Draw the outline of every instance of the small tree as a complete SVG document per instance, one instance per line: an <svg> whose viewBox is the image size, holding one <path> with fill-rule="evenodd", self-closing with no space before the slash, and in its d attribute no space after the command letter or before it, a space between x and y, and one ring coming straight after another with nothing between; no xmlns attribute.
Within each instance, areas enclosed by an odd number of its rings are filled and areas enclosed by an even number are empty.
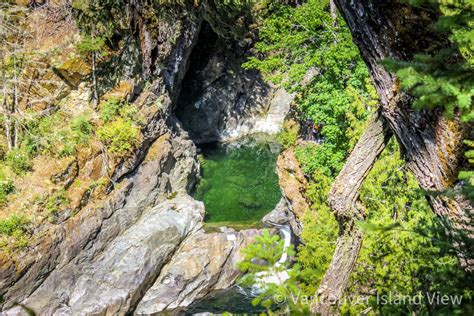
<svg viewBox="0 0 474 316"><path fill-rule="evenodd" d="M295 279L298 271L298 267L294 267L290 269L290 264L288 260L284 262L280 262L282 255L286 252L288 256L294 256L294 251L292 247L285 248L283 239L282 241L278 235L271 235L268 230L263 230L262 234L255 237L255 241L241 250L244 257L243 261L239 263L240 270L246 273L240 280L240 284L244 286L257 286L259 294L252 302L253 305L260 305L270 310L277 308L282 310L289 308L292 312L301 310L301 306L298 306L297 302L293 302L293 297L297 296L300 291L296 285Z"/></svg>
<svg viewBox="0 0 474 316"><path fill-rule="evenodd" d="M77 47L80 53L83 57L91 61L92 75L92 84L94 108L97 108L98 104L98 98L97 75L97 63L100 58L107 55L105 41L105 37L100 37L94 36L94 32L90 35L83 34L82 40L78 43Z"/></svg>

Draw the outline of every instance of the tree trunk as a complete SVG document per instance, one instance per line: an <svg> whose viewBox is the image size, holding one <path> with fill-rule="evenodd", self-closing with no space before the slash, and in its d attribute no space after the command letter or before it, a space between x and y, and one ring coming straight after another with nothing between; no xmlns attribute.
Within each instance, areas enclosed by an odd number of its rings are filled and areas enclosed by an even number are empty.
<svg viewBox="0 0 474 316"><path fill-rule="evenodd" d="M462 162L463 151L462 142L466 129L457 119L447 120L440 111L416 111L411 108L413 99L407 94L400 90L398 79L381 65L380 61L389 58L400 60L409 60L417 53L428 53L441 49L447 42L445 36L435 32L431 26L438 17L436 12L411 6L394 0L334 0L347 23L366 63L380 98L381 114L398 141L408 167L413 173L424 190L435 192L446 190L454 185ZM335 212L340 224L340 235L332 262L324 277L317 294L330 299L313 305L313 310L325 315L330 314L330 309L342 296L346 288L360 248L362 234L350 223L364 216L352 206L357 197L360 184L366 174L362 176L360 172L351 172L352 167L357 169L357 148L361 139L335 182L329 198L329 203ZM472 202L460 195L453 197L431 195L429 200L434 212L439 216L448 219L451 227L463 231L472 237L473 229L472 219L473 209ZM473 269L472 253L464 250L461 242L454 242L461 264L468 270ZM370 156L367 173L377 156ZM346 218L341 222L341 214Z"/></svg>
<svg viewBox="0 0 474 316"><path fill-rule="evenodd" d="M418 111L411 108L413 99L400 89L398 80L395 75L387 71L379 62L385 59L409 60L417 53L430 53L440 49L447 44L446 34L441 34L435 31L432 26L439 14L431 10L413 7L395 0L357 0L351 1L335 0L349 27L367 65L381 100L382 114L397 138L408 167L413 173L423 189L433 192L439 192L453 187L463 160L463 138L468 130L457 118L449 120L444 117L441 110L427 111ZM474 208L472 202L459 195L453 198L445 196L430 196L429 201L435 213L439 216L447 219L455 229L461 229L469 234L473 233L472 217ZM459 247L461 263L468 269L473 269L473 263L468 253L463 253Z"/></svg>
<svg viewBox="0 0 474 316"><path fill-rule="evenodd" d="M18 83L17 66L16 47L13 52L13 56L14 76L14 90L13 88L14 94L14 98L13 105L11 110L11 114L14 120L13 124L13 128L12 143L12 147L14 148L18 148L19 127L18 116L19 109L18 104Z"/></svg>
<svg viewBox="0 0 474 316"><path fill-rule="evenodd" d="M334 255L316 294L317 300L312 308L315 312L325 315L330 314L331 307L340 300L346 288L360 249L363 237L362 232L356 224L356 220L363 220L366 214L365 209L358 201L360 188L364 180L391 137L391 133L384 119L377 113L366 129L348 158L346 163L333 184L329 196L329 204L334 213L339 224L339 234Z"/></svg>
<svg viewBox="0 0 474 316"><path fill-rule="evenodd" d="M5 51L3 50L1 51L2 73L2 92L3 96L2 105L2 113L4 117L4 127L7 146L8 151L12 150L13 146L11 128L11 113L8 101L7 83L6 74Z"/></svg>
<svg viewBox="0 0 474 316"><path fill-rule="evenodd" d="M98 91L96 73L96 51L93 51L92 54L92 70L93 90L93 105L94 109L97 109L98 107Z"/></svg>
<svg viewBox="0 0 474 316"><path fill-rule="evenodd" d="M335 3L334 0L330 0L329 3L330 13L333 20L333 27L337 28L338 27L337 18L337 8Z"/></svg>

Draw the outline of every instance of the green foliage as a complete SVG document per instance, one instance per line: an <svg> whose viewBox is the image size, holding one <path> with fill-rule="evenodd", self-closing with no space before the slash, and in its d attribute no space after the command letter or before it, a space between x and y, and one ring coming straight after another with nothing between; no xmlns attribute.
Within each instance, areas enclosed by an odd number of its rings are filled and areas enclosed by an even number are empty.
<svg viewBox="0 0 474 316"><path fill-rule="evenodd" d="M91 123L87 117L83 115L80 115L76 117L71 121L71 129L73 138L76 144L79 144L86 143L89 139L92 134L93 130L93 127Z"/></svg>
<svg viewBox="0 0 474 316"><path fill-rule="evenodd" d="M116 117L120 116L125 119L139 121L141 120L137 118L138 109L134 106L122 101L115 97L112 97L100 104L100 116L103 121L107 123Z"/></svg>
<svg viewBox="0 0 474 316"><path fill-rule="evenodd" d="M282 147L284 149L286 149L292 147L296 145L296 142L299 136L300 130L298 123L294 121L290 120L285 122L282 130L277 134L276 138L278 142Z"/></svg>
<svg viewBox="0 0 474 316"><path fill-rule="evenodd" d="M15 173L20 175L32 170L33 164L31 158L29 154L26 150L22 148L13 149L8 152L5 157L5 162Z"/></svg>
<svg viewBox="0 0 474 316"><path fill-rule="evenodd" d="M105 42L106 39L103 37L94 37L86 35L83 35L80 42L78 43L77 43L76 47L79 53L83 56L88 58L90 54L94 52L99 52L100 56L104 56L107 54Z"/></svg>
<svg viewBox="0 0 474 316"><path fill-rule="evenodd" d="M404 169L404 162L398 156L398 147L392 142L369 174L361 189L360 198L363 204L368 210L368 215L365 223L360 224L365 231L364 241L353 277L353 285L347 294L360 304L350 305L348 300L342 308L343 313L359 314L370 306L377 314L424 314L428 313L443 314L450 314L463 311L467 313L472 295L469 285L472 281L460 268L454 251L451 247L440 222L431 210L423 192L419 188L416 179ZM426 293L440 293L444 295L463 295L463 306L429 306L426 297ZM385 295L414 297L420 295L423 303L419 305L409 304L389 305L376 299L376 294L380 297ZM367 288L373 290L372 294L367 294ZM357 295L365 298L356 300Z"/></svg>
<svg viewBox="0 0 474 316"><path fill-rule="evenodd" d="M85 49L96 48L88 51L100 51L103 46L101 45L105 38L110 38L117 31L128 29L128 17L126 9L126 3L119 0L88 0L84 1L80 0L73 0L72 2L73 12L76 22L86 37L92 37L96 39L84 44Z"/></svg>
<svg viewBox="0 0 474 316"><path fill-rule="evenodd" d="M310 179L306 194L312 206L303 219L304 228L301 236L304 243L299 247L296 259L299 267L293 281L307 296L314 294L331 260L338 233L338 224L331 213L326 201L331 183L342 167L349 151L353 148L364 127L366 119L377 105L377 95L369 79L367 70L352 43L350 33L339 17L335 26L328 10L328 1L310 0L295 8L276 3L268 3L261 25L260 40L255 47L257 54L243 66L250 68L257 68L269 79L299 93L297 100L297 119L304 122L308 119L319 127L322 144L308 143L295 146L294 134L282 133L282 143L288 147L294 146L296 155ZM432 212L414 177L404 169L404 163L398 156L397 143L391 143L370 173L361 190L360 199L368 211L367 221L360 224L365 231L364 244L351 282L352 286L346 293L349 298L363 297L359 304L352 305L347 302L340 311L344 314L360 314L372 311L376 314L399 314L458 313L471 314L472 292L469 285L473 281L460 267L441 222ZM470 15L446 4L451 19L442 18L438 24L441 29L452 22L462 26L452 31L451 42L462 41L457 46L465 61L453 55L446 63L446 49L438 56L419 56L411 63L387 61L390 66L399 67L402 86L420 97L426 95L416 106L424 106L423 102L443 107L448 114L455 109L461 113L464 121L469 121L472 109L472 22L465 23L459 15ZM374 293L415 296L426 293L463 294L463 306L427 306L425 297L422 306L384 305L375 299ZM300 84L310 68L317 75L304 85ZM473 185L471 172L460 173L460 178ZM472 162L472 141L465 141L471 149L466 155ZM436 68L444 63L443 68Z"/></svg>
<svg viewBox="0 0 474 316"><path fill-rule="evenodd" d="M29 223L30 222L25 216L21 216L14 214L8 218L0 221L0 234L9 235L7 236L12 236L18 231L24 232L26 231L26 227Z"/></svg>
<svg viewBox="0 0 474 316"><path fill-rule="evenodd" d="M109 122L110 121L118 114L121 107L122 106L120 100L117 98L112 97L101 103L100 108L100 115L101 119L105 122Z"/></svg>
<svg viewBox="0 0 474 316"><path fill-rule="evenodd" d="M312 176L307 191L306 196L311 202L311 210L306 213L303 219L303 230L301 236L303 243L298 249L297 257L297 261L302 268L298 276L298 280L303 291L306 295L313 296L332 258L338 233L338 225L326 201L327 197L332 181L333 180L320 171L316 171Z"/></svg>
<svg viewBox="0 0 474 316"><path fill-rule="evenodd" d="M13 183L10 179L6 178L2 171L1 173L0 171L0 206L6 204L7 200L7 196L15 191L15 187Z"/></svg>
<svg viewBox="0 0 474 316"><path fill-rule="evenodd" d="M299 6L293 7L277 2L267 2L263 20L259 29L259 41L255 46L258 57L252 57L243 66L247 68L256 68L267 78L275 82L284 84L288 89L300 92L297 100L296 118L304 123L308 120L318 126L322 145L311 144L296 149L297 158L302 162L305 171L308 175L321 168L327 176L333 176L338 173L348 153L361 133L366 119L377 103L377 96L375 90L370 82L367 69L353 43L349 30L339 16L335 22L329 10L329 0L310 0ZM315 76L303 86L302 81L307 81L307 72L312 72ZM282 135L291 139L293 135L287 133ZM289 144L289 140L283 140Z"/></svg>
<svg viewBox="0 0 474 316"><path fill-rule="evenodd" d="M137 145L140 139L140 129L137 123L140 123L141 119L137 114L139 110L134 106L122 101L115 97L111 97L100 104L100 116L104 124L100 127L98 129L96 134L100 141L104 143L112 154L123 155L130 154L131 150Z"/></svg>
<svg viewBox="0 0 474 316"><path fill-rule="evenodd" d="M264 229L262 234L255 237L255 242L242 249L241 253L244 255L244 260L239 263L239 268L244 272L254 273L264 271L274 266L282 256L284 250L283 243L284 241L277 235L271 235L268 229Z"/></svg>
<svg viewBox="0 0 474 316"><path fill-rule="evenodd" d="M61 190L60 190L47 198L44 205L45 209L49 214L53 216L58 214L64 207L68 205L69 201L67 197L65 195L65 191Z"/></svg>
<svg viewBox="0 0 474 316"><path fill-rule="evenodd" d="M290 271L288 262L282 263L278 262L285 250L289 256L294 255L294 251L291 247L284 249L284 241L277 235L272 235L265 228L261 235L255 237L255 241L242 249L241 252L245 258L238 265L242 272L247 273L240 279L239 283L244 286L250 286L255 285L259 286L262 291L251 303L255 305L260 305L270 310L276 308L275 303L281 303L283 300L287 304L291 305L291 309L295 311L300 309L294 304L290 298L292 293L299 293L298 289L295 284L295 277L299 267L294 267ZM279 280L278 283L262 282L261 278L265 276L272 276ZM289 273L289 279L283 282L281 279L282 275L285 271ZM278 298L282 298L281 302ZM276 298L279 301L275 302Z"/></svg>
<svg viewBox="0 0 474 316"><path fill-rule="evenodd" d="M28 246L27 230L30 220L24 216L14 214L4 220L0 220L0 247L8 251L17 248L22 248Z"/></svg>
<svg viewBox="0 0 474 316"><path fill-rule="evenodd" d="M111 97L100 104L100 116L104 126L99 127L96 134L99 140L103 142L111 153L119 155L124 155L129 154L132 149L138 144L140 137L140 130L138 124L141 120L141 117L137 116L139 110L134 106L122 101L115 97Z"/></svg>
<svg viewBox="0 0 474 316"><path fill-rule="evenodd" d="M107 147L109 151L113 154L124 155L129 154L134 147L138 144L140 137L140 130L132 121L119 117L113 121L104 125L97 130L97 136Z"/></svg>
<svg viewBox="0 0 474 316"><path fill-rule="evenodd" d="M68 117L62 112L57 112L49 116L43 117L38 117L34 115L28 120L27 125L28 132L22 146L30 155L46 154L54 157L66 157L74 154L78 145L83 145L87 143L92 133L93 127L87 114L82 113L75 117Z"/></svg>

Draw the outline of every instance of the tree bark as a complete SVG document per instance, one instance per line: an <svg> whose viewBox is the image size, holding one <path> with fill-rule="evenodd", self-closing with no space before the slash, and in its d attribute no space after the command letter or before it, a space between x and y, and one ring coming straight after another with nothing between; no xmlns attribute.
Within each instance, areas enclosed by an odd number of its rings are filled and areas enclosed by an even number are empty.
<svg viewBox="0 0 474 316"><path fill-rule="evenodd" d="M356 220L363 220L366 214L365 210L359 201L359 190L364 180L391 137L391 133L385 120L381 117L380 112L376 114L348 158L346 163L333 184L329 196L329 204L334 213L339 224L339 234L334 255L316 294L317 299L314 306L312 306L313 311L325 315L331 314L331 307L340 300L346 288L360 249L363 237L362 232L356 224Z"/></svg>
<svg viewBox="0 0 474 316"><path fill-rule="evenodd" d="M92 54L92 67L93 93L93 105L94 109L97 109L98 107L98 91L96 73L96 51L93 51Z"/></svg>
<svg viewBox="0 0 474 316"><path fill-rule="evenodd" d="M19 89L18 85L17 64L16 49L16 45L13 52L14 79L14 98L13 107L11 113L14 120L13 125L13 131L12 142L13 148L18 148L19 127L17 113L18 115L18 89Z"/></svg>
<svg viewBox="0 0 474 316"><path fill-rule="evenodd" d="M338 25L337 20L337 8L335 3L334 0L330 0L329 3L330 13L333 20L333 27L336 28L337 28Z"/></svg>
<svg viewBox="0 0 474 316"><path fill-rule="evenodd" d="M441 110L426 110L420 111L412 109L412 97L400 90L398 79L380 64L383 59L411 60L414 54L435 52L447 44L446 35L435 31L432 26L438 17L438 13L432 10L418 8L393 0L357 0L351 1L335 0L353 35L354 41L358 46L367 65L381 101L382 115L387 121L399 143L408 168L415 176L423 189L433 192L439 192L453 187L463 160L463 139L468 129L457 118L450 120L444 117ZM445 196L430 196L429 201L435 213L439 216L448 219L451 226L470 234L474 232L472 218L474 208L472 202L460 195L452 198ZM472 254L464 253L459 247L461 264L468 269L473 269Z"/></svg>
<svg viewBox="0 0 474 316"><path fill-rule="evenodd" d="M4 124L5 135L7 143L7 148L9 152L12 148L10 128L10 118L8 106L8 102L7 97L8 97L7 92L6 71L5 66L6 68L5 57L5 51L2 49L0 53L1 54L2 76L2 113L4 117L4 121L3 126Z"/></svg>
<svg viewBox="0 0 474 316"><path fill-rule="evenodd" d="M396 0L334 0L347 23L366 63L380 98L380 108L382 116L397 139L408 168L414 174L422 188L428 191L439 192L454 186L462 162L463 150L462 142L466 129L458 119L447 120L440 111L418 111L411 108L412 97L400 90L399 83L395 75L387 71L380 63L384 59L410 60L415 53L429 53L441 49L447 42L444 34L436 33L431 26L439 15L434 11L414 7ZM313 311L326 315L331 313L331 305L337 304L346 288L360 248L362 234L350 223L364 216L352 206L357 197L360 184L366 174L349 171L353 168L357 169L357 145L337 179L330 194L329 201L340 223L340 235L332 262L324 277L317 294L322 298L332 296L329 302L319 302L313 306ZM449 221L450 229L461 230L472 236L473 230L472 216L473 212L473 203L459 194L453 198L443 195L430 195L428 199L435 214ZM473 266L472 253L464 250L464 245L455 240L454 245L457 249L461 264L468 270L472 270ZM372 165L376 158L372 156L369 160ZM344 220L341 226L341 213Z"/></svg>

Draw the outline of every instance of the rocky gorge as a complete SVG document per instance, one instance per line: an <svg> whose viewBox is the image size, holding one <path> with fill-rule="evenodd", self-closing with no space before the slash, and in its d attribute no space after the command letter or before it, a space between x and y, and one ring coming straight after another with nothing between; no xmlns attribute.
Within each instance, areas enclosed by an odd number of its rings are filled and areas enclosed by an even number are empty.
<svg viewBox="0 0 474 316"><path fill-rule="evenodd" d="M232 140L257 132L276 133L289 109L293 96L281 88L266 85L258 74L239 67L246 50L236 43L225 44L213 30L204 7L196 8L191 5L174 6L163 15L157 24L144 14L145 4L132 1L130 5L130 49L124 50L117 56L114 68L114 91L120 93L116 87L128 87L122 95L137 107L146 120L141 131L143 138L132 156L115 160L105 195L95 196L88 191L80 192L77 206L54 222L42 221L35 229L28 247L19 252L0 255L0 293L3 298L2 315L22 315L31 310L40 315L123 315L128 314L149 315L164 312L181 313L185 307L214 291L229 288L241 274L236 265L241 258L240 249L250 243L261 230L254 228L239 230L223 227L218 232L206 232L203 227L205 212L203 203L192 198L191 194L199 178L200 168L196 144ZM283 157L279 163L279 174L284 196L273 212L263 219L266 224L290 225L296 237L301 228L293 206L304 203L300 191L286 194L287 182L296 177L304 183L294 159ZM96 173L104 174L105 169L99 165L103 158L98 151L68 165L57 178L69 185L80 178L86 179ZM68 82L68 103L84 99L84 84ZM80 72L69 69L60 72L59 79L72 78Z"/></svg>

